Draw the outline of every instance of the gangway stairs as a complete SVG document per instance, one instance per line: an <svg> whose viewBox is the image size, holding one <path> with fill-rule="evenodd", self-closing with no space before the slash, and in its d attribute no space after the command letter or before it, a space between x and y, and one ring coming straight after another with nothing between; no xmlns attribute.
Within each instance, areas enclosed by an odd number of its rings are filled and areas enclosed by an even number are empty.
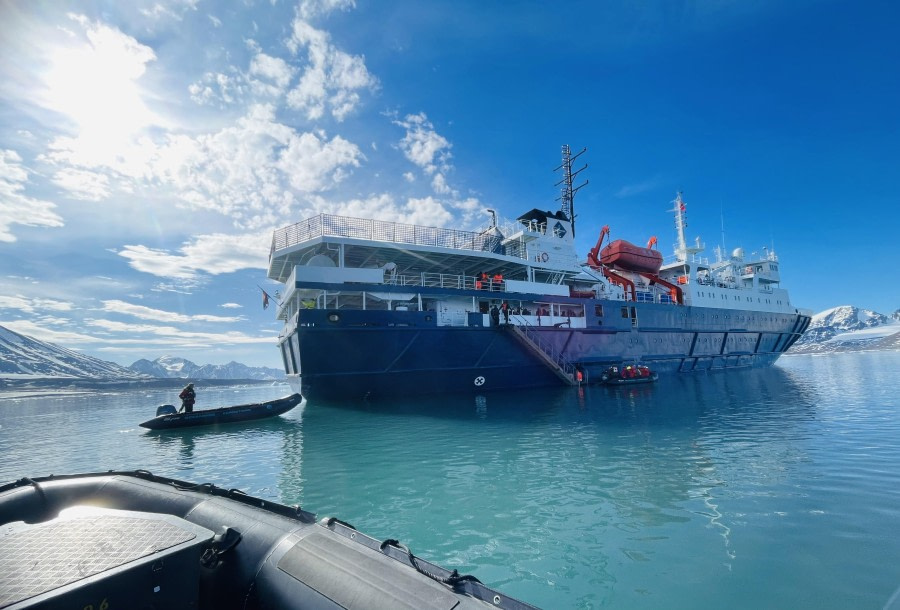
<svg viewBox="0 0 900 610"><path fill-rule="evenodd" d="M567 385L577 386L575 365L566 359L550 345L541 340L537 331L525 321L521 324L506 324L505 327L526 347L530 350Z"/></svg>

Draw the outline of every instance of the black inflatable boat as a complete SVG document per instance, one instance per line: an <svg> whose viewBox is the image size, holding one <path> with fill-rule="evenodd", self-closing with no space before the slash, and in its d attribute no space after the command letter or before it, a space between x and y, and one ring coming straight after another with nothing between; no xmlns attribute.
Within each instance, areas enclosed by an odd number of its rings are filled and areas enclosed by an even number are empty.
<svg viewBox="0 0 900 610"><path fill-rule="evenodd" d="M273 503L209 484L198 485L136 471L25 478L0 487L0 608L91 608L96 609L139 608L211 610L380 608L391 609L526 609L535 607L508 597L480 583L477 578L447 570L418 557L397 540L377 541L336 518L319 520L303 509Z"/></svg>
<svg viewBox="0 0 900 610"><path fill-rule="evenodd" d="M300 394L294 394L290 396L262 403L257 403L211 409L193 411L189 413L179 413L173 405L163 405L157 408L157 417L139 424L143 427L156 430L240 422L277 416L291 410L303 400Z"/></svg>

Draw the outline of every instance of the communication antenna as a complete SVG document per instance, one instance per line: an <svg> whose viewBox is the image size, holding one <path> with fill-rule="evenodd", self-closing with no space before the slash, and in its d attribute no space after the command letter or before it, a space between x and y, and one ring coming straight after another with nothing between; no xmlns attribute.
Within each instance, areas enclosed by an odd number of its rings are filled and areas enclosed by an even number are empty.
<svg viewBox="0 0 900 610"><path fill-rule="evenodd" d="M574 178L582 171L588 167L587 164L575 172L572 171L572 162L587 150L584 148L578 153L573 156L568 145L562 145L562 164L553 170L556 171L563 169L563 178L555 186L561 186L561 196L556 200L561 202L561 210L570 221L572 226L572 233L574 238L575 231L574 195L579 190L588 184L588 180L576 187L573 187Z"/></svg>
<svg viewBox="0 0 900 610"><path fill-rule="evenodd" d="M720 212L721 234L721 240L722 238L721 245L724 252L726 247L725 236L724 213L723 204L720 203Z"/></svg>

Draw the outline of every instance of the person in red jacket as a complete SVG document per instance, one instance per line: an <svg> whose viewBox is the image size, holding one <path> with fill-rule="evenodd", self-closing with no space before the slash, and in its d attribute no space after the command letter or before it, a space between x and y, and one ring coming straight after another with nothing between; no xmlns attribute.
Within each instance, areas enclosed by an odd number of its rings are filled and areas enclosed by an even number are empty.
<svg viewBox="0 0 900 610"><path fill-rule="evenodd" d="M194 383L188 383L178 396L182 401L182 405L181 410L187 413L191 413L193 411L193 407L196 398L196 394L193 387Z"/></svg>

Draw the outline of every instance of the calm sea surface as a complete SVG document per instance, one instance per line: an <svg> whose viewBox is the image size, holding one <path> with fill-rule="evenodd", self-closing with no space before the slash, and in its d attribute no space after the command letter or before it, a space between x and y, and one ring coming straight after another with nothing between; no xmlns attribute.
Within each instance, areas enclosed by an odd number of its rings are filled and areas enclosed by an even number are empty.
<svg viewBox="0 0 900 610"><path fill-rule="evenodd" d="M342 519L376 538L397 538L420 556L473 575L511 595L545 608L769 608L900 609L900 464L900 352L784 357L771 369L663 377L657 384L628 389L596 387L473 397L443 397L367 405L307 403L274 421L157 434L136 426L154 415L156 405L177 402L174 392L149 391L0 400L0 482L27 476L136 468L189 481L214 483ZM197 409L276 398L290 393L288 387L205 388L199 383Z"/></svg>

